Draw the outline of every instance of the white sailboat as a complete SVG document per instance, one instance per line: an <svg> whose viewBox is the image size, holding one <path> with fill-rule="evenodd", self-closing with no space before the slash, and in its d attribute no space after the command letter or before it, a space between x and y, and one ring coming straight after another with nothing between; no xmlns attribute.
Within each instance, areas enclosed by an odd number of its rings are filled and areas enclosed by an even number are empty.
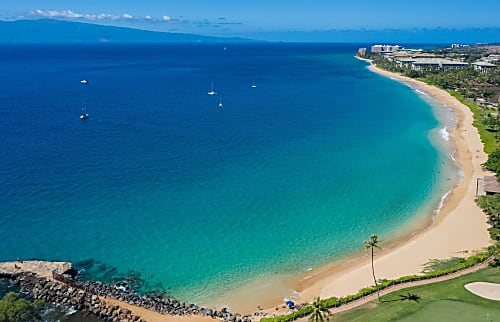
<svg viewBox="0 0 500 322"><path fill-rule="evenodd" d="M85 106L81 108L82 112L80 116L80 119L86 119L90 116L89 115L87 112L86 106Z"/></svg>
<svg viewBox="0 0 500 322"><path fill-rule="evenodd" d="M221 108L223 107L222 99L220 99L219 102L218 107Z"/></svg>
<svg viewBox="0 0 500 322"><path fill-rule="evenodd" d="M212 81L210 92L209 90L208 95L214 96L212 95L217 95L217 93L214 89L214 85Z"/></svg>
<svg viewBox="0 0 500 322"><path fill-rule="evenodd" d="M251 88L256 88L257 86L256 87L254 80L251 86Z"/></svg>
<svg viewBox="0 0 500 322"><path fill-rule="evenodd" d="M85 99L85 97L83 101L83 107L82 105L80 119L84 120L88 118L89 117L89 113L88 115L87 111ZM89 84L89 81L85 79L84 79L79 82L85 85Z"/></svg>

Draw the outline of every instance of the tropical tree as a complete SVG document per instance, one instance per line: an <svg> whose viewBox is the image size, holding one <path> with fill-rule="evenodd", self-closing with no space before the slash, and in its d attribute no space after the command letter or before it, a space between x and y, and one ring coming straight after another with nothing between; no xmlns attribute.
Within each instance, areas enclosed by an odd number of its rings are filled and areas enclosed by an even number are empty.
<svg viewBox="0 0 500 322"><path fill-rule="evenodd" d="M329 316L325 314L330 314L329 310L325 307L324 303L320 300L320 297L316 297L312 305L313 309L308 321L313 322L322 322L326 320L328 321L329 320Z"/></svg>
<svg viewBox="0 0 500 322"><path fill-rule="evenodd" d="M379 287L375 276L374 267L374 249L376 248L381 249L380 244L379 246L380 240L378 240L378 236L374 234L372 234L370 238L370 240L365 240L364 242L365 246L365 250L371 250L371 264L373 277L377 291L378 301L380 304L380 300Z"/></svg>
<svg viewBox="0 0 500 322"><path fill-rule="evenodd" d="M40 300L36 300L32 303L20 297L20 294L12 292L8 292L0 301L0 322L25 322L44 321L41 317L39 312L43 307L43 302Z"/></svg>

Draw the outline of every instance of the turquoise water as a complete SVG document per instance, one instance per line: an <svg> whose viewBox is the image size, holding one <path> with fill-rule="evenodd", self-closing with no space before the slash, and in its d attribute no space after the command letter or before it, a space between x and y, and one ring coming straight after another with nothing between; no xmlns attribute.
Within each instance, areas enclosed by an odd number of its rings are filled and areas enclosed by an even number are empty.
<svg viewBox="0 0 500 322"><path fill-rule="evenodd" d="M267 274L296 274L361 248L363 240L374 232L385 240L427 206L435 207L448 187L443 172L451 164L446 152L437 149L439 134L432 143L430 131L441 127L428 103L408 87L367 71L366 64L353 58L356 45L322 45L261 44L255 45L226 45L140 46L126 45L5 47L0 53L0 65L4 75L0 81L0 236L2 240L0 260L36 258L81 262L90 277L107 281L127 275L138 276L142 290L161 289L182 300L205 301L226 289ZM83 122L78 117L84 99L91 117ZM212 81L220 95L213 97L206 95ZM87 87L79 83L82 78L92 81ZM219 96L225 102L222 109L217 107Z"/></svg>

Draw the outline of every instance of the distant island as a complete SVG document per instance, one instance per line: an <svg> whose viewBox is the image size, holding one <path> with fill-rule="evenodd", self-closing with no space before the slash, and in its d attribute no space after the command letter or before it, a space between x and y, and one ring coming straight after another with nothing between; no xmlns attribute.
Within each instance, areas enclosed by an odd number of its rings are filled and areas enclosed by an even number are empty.
<svg viewBox="0 0 500 322"><path fill-rule="evenodd" d="M129 27L120 27L108 25L99 25L92 21L84 22L50 19L26 19L10 21L0 21L0 43L14 44L19 43L167 43L248 43L269 41L274 42L326 42L367 43L393 41L408 44L447 44L452 42L481 43L490 43L498 41L499 28L465 28L461 29L447 28L376 29L336 29L309 31L260 31L243 33L238 37L220 37L186 33L165 32L146 30Z"/></svg>
<svg viewBox="0 0 500 322"><path fill-rule="evenodd" d="M151 31L122 27L108 26L86 23L65 21L49 19L42 19L40 20L30 20L0 21L0 44L45 43L157 43L198 43L257 42L256 40L234 37L215 37L193 34L162 32Z"/></svg>

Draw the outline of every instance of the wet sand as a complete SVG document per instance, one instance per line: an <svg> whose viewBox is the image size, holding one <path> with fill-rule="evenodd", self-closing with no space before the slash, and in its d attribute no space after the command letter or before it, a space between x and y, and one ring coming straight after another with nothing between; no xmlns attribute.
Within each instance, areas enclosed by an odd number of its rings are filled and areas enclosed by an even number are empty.
<svg viewBox="0 0 500 322"><path fill-rule="evenodd" d="M457 126L449 130L451 139L457 150L453 155L463 172L464 178L451 191L444 200L442 207L435 220L420 224L420 228L401 232L401 237L383 244L383 250L376 250L375 269L377 278L396 278L406 275L420 274L424 265L432 259L443 259L453 257L466 257L489 246L491 242L487 229L487 217L478 207L475 202L476 179L487 174L480 165L487 160L478 131L472 124L472 114L468 107L461 103L445 91L417 80L382 70L372 65L368 67L371 71L405 84L428 95L438 102L453 109L457 120ZM315 296L323 298L348 295L373 284L370 259L367 253L359 253L300 275L291 277L275 276L265 280L255 281L226 295L215 304L220 306L224 303L230 307L233 312L250 313L257 311L258 304L264 311L273 314L287 313L287 309L283 307L283 297L295 290L298 298L295 302L312 302Z"/></svg>
<svg viewBox="0 0 500 322"><path fill-rule="evenodd" d="M487 155L483 151L483 146L476 128L472 126L473 119L471 111L447 92L419 81L393 73L385 71L371 65L370 70L408 85L427 94L439 102L452 108L457 116L457 127L450 131L450 137L456 146L457 150L454 156L464 172L464 178L451 192L444 201L443 206L436 220L426 229L392 248L376 252L375 266L377 278L395 278L405 275L418 274L422 271L423 265L431 259L441 259L457 256L465 257L477 250L481 250L490 245L491 241L487 229L487 217L478 207L475 202L476 179L485 174L481 166L487 159ZM317 294L322 297L341 296L354 293L360 289L373 283L369 259L367 255L365 260L359 260L353 265L346 265L342 268L333 267L320 275L325 276L311 283L304 282L302 291L303 299L310 299Z"/></svg>

